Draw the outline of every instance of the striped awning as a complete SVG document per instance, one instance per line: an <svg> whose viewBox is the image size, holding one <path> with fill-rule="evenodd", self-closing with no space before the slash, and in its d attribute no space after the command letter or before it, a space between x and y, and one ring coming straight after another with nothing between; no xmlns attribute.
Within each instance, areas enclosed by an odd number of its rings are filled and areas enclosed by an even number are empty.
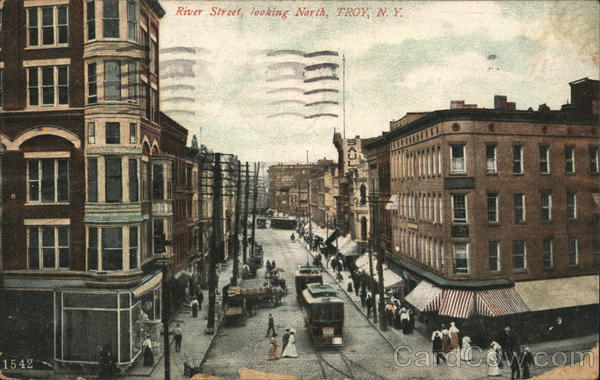
<svg viewBox="0 0 600 380"><path fill-rule="evenodd" d="M473 313L474 305L473 299L474 291L448 289L444 291L439 309L438 314L458 318L466 319Z"/></svg>
<svg viewBox="0 0 600 380"><path fill-rule="evenodd" d="M484 290L477 292L476 298L477 300L477 314L484 316L493 317L515 314L526 312L529 310L514 288L506 288L500 289Z"/></svg>
<svg viewBox="0 0 600 380"><path fill-rule="evenodd" d="M443 293L443 290L426 281L422 281L406 296L405 300L415 307L418 310L422 312L439 310L440 300Z"/></svg>

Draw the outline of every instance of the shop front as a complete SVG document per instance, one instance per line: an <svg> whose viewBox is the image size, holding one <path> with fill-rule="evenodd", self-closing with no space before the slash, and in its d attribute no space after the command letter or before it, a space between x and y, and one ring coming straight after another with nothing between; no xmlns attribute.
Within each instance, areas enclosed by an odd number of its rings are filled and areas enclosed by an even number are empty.
<svg viewBox="0 0 600 380"><path fill-rule="evenodd" d="M93 366L98 363L100 347L112 352L117 365L123 368L130 366L141 353L141 344L145 336L149 334L154 343L160 340L160 311L161 297L160 292L161 274L157 273L146 278L141 285L133 289L60 289L56 291L56 356L55 360L59 365L66 366L77 364L84 366Z"/></svg>

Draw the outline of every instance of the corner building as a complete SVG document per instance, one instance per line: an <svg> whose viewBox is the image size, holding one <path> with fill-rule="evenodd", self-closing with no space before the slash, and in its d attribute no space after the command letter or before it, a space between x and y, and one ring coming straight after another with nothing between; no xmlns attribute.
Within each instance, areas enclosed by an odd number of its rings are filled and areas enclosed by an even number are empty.
<svg viewBox="0 0 600 380"><path fill-rule="evenodd" d="M161 128L159 105L159 19L165 14L157 0L51 0L43 1L1 1L0 100L0 134L2 162L2 250L0 254L0 289L3 304L0 313L3 346L7 351L64 365L95 365L98 361L98 345L111 349L119 366L128 367L140 355L142 335L150 334L153 341L159 341L162 274L155 262L157 258L172 258L170 272L188 263L173 251L173 149L163 150L162 135L180 131L170 125ZM186 196L179 195L180 203L191 208L195 197L191 194L192 178L185 187ZM185 248L193 252L192 225L177 232L186 235ZM197 216L190 211L183 212L188 222ZM189 176L195 170L188 166Z"/></svg>

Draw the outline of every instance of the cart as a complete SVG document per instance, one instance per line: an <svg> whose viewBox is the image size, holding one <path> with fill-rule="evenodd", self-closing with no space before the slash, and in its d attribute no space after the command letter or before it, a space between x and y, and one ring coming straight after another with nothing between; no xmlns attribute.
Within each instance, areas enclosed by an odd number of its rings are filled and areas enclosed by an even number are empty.
<svg viewBox="0 0 600 380"><path fill-rule="evenodd" d="M224 321L226 325L245 325L248 317L248 313L246 305L246 299L239 294L229 291L228 295L227 304L225 308L224 317Z"/></svg>

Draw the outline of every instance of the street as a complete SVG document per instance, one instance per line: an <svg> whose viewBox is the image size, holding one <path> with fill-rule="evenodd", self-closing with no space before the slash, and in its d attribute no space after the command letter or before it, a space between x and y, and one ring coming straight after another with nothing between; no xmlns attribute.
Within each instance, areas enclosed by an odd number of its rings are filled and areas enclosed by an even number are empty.
<svg viewBox="0 0 600 380"><path fill-rule="evenodd" d="M305 332L302 310L295 299L294 273L298 266L312 260L299 241L292 243L289 238L291 230L257 229L256 241L264 247L264 260L276 260L277 266L286 270L282 275L286 281L289 290L279 307L258 309L257 315L248 319L246 326L223 326L220 331L203 367L203 373L230 378L237 377L239 368L244 367L260 371L281 373L313 378L335 378L378 379L400 376L394 365L393 350L383 337L375 330L342 292L338 295L348 302L345 306L344 347L340 349L313 349ZM297 330L297 346L299 357L295 359L285 358L275 361L266 361L270 340L265 337L269 312L273 314L275 322L279 347L281 348L281 338L286 327L291 327ZM324 283L334 281L324 272ZM264 267L256 277L264 277Z"/></svg>

